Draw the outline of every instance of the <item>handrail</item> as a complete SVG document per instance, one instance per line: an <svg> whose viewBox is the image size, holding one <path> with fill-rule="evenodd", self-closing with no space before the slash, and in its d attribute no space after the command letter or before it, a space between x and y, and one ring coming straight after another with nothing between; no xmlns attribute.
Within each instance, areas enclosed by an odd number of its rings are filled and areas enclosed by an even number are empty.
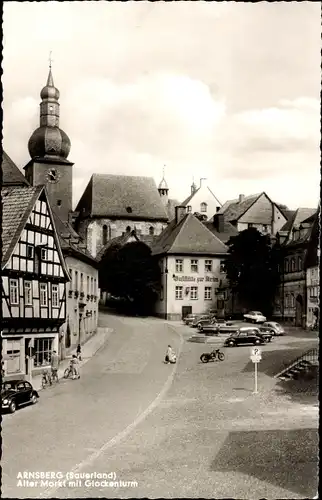
<svg viewBox="0 0 322 500"><path fill-rule="evenodd" d="M304 360L310 361L314 359L314 358L318 358L318 349L317 347L309 350L297 358L286 367L280 372L276 375L275 374L275 378L279 377L290 369L295 366L300 362Z"/></svg>

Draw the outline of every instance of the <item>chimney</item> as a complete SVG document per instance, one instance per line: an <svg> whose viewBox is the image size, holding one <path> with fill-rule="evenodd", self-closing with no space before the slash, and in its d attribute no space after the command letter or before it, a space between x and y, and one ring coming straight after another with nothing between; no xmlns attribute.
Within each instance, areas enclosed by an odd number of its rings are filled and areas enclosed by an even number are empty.
<svg viewBox="0 0 322 500"><path fill-rule="evenodd" d="M239 194L239 203L243 202L245 198L245 195L243 194Z"/></svg>
<svg viewBox="0 0 322 500"><path fill-rule="evenodd" d="M213 217L213 224L215 228L219 233L223 233L224 231L224 214L220 214L216 213Z"/></svg>
<svg viewBox="0 0 322 500"><path fill-rule="evenodd" d="M186 208L185 206L176 206L175 209L175 215L176 223L177 225L180 221L186 214L187 213Z"/></svg>
<svg viewBox="0 0 322 500"><path fill-rule="evenodd" d="M216 213L218 213L220 211L221 207L219 206L217 206L216 209Z"/></svg>
<svg viewBox="0 0 322 500"><path fill-rule="evenodd" d="M204 181L208 180L205 178L200 178L200 188L203 186L204 182Z"/></svg>

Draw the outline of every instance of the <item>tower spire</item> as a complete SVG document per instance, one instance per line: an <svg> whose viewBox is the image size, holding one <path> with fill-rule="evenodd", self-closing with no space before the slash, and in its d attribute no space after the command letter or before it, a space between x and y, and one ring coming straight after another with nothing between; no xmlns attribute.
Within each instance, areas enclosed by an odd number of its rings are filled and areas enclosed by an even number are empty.
<svg viewBox="0 0 322 500"><path fill-rule="evenodd" d="M49 72L47 80L46 86L53 87L54 87L54 85L52 73L51 68L52 70L52 64L53 60L51 55L52 53L52 51L50 51L49 60Z"/></svg>

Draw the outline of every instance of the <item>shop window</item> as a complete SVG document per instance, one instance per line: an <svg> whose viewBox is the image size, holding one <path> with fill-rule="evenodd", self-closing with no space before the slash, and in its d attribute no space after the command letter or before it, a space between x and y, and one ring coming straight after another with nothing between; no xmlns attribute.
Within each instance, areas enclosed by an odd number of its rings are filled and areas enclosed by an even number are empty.
<svg viewBox="0 0 322 500"><path fill-rule="evenodd" d="M154 227L152 226L150 226L149 231L149 235L154 235Z"/></svg>
<svg viewBox="0 0 322 500"><path fill-rule="evenodd" d="M7 339L7 349L6 353L8 358L6 362L6 373L8 374L12 374L17 373L21 371L20 356L20 340L15 340Z"/></svg>
<svg viewBox="0 0 322 500"><path fill-rule="evenodd" d="M204 299L207 300L211 300L212 298L212 288L210 287L205 287L204 295Z"/></svg>
<svg viewBox="0 0 322 500"><path fill-rule="evenodd" d="M36 367L45 366L50 364L52 348L53 340L53 338L35 338L34 341L34 350L35 354L34 361Z"/></svg>
<svg viewBox="0 0 322 500"><path fill-rule="evenodd" d="M25 305L32 305L32 285L30 281L25 281L24 284L24 293Z"/></svg>
<svg viewBox="0 0 322 500"><path fill-rule="evenodd" d="M183 298L183 287L181 286L176 286L175 289L175 299L178 300L182 300Z"/></svg>
<svg viewBox="0 0 322 500"><path fill-rule="evenodd" d="M41 283L40 286L40 306L45 307L47 307L48 303L48 295L47 284L43 283Z"/></svg>
<svg viewBox="0 0 322 500"><path fill-rule="evenodd" d="M53 283L52 288L52 307L57 308L59 307L59 289L58 285L54 285Z"/></svg>
<svg viewBox="0 0 322 500"><path fill-rule="evenodd" d="M11 305L18 305L19 301L18 300L19 295L18 294L18 279L10 279L10 301Z"/></svg>
<svg viewBox="0 0 322 500"><path fill-rule="evenodd" d="M208 272L212 272L212 260L205 260L205 271Z"/></svg>
<svg viewBox="0 0 322 500"><path fill-rule="evenodd" d="M197 300L198 298L198 287L196 286L192 286L190 289L190 299L193 300Z"/></svg>
<svg viewBox="0 0 322 500"><path fill-rule="evenodd" d="M175 266L176 272L180 273L183 272L183 259L176 259L175 264Z"/></svg>
<svg viewBox="0 0 322 500"><path fill-rule="evenodd" d="M195 272L198 273L198 260L192 259L191 262L191 272Z"/></svg>
<svg viewBox="0 0 322 500"><path fill-rule="evenodd" d="M207 212L207 203L203 202L204 203L201 203L200 207L200 211L203 213Z"/></svg>

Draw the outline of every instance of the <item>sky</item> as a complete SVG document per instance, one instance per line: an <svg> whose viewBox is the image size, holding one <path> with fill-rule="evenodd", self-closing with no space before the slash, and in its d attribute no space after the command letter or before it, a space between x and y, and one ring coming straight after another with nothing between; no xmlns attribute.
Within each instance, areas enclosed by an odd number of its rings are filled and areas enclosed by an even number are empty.
<svg viewBox="0 0 322 500"><path fill-rule="evenodd" d="M32 132L39 126L40 91L47 81L50 51L52 51L52 69L55 86L60 90L60 126L71 139L71 150L68 159L74 163L73 199L76 204L93 173L153 176L158 185L164 169L170 197L182 202L190 193L191 183L203 177L220 202L265 191L271 199L292 209L317 206L320 190L320 3L310 2L144 2L12 2L4 2L3 37L3 148L21 169L30 160L27 145Z"/></svg>

